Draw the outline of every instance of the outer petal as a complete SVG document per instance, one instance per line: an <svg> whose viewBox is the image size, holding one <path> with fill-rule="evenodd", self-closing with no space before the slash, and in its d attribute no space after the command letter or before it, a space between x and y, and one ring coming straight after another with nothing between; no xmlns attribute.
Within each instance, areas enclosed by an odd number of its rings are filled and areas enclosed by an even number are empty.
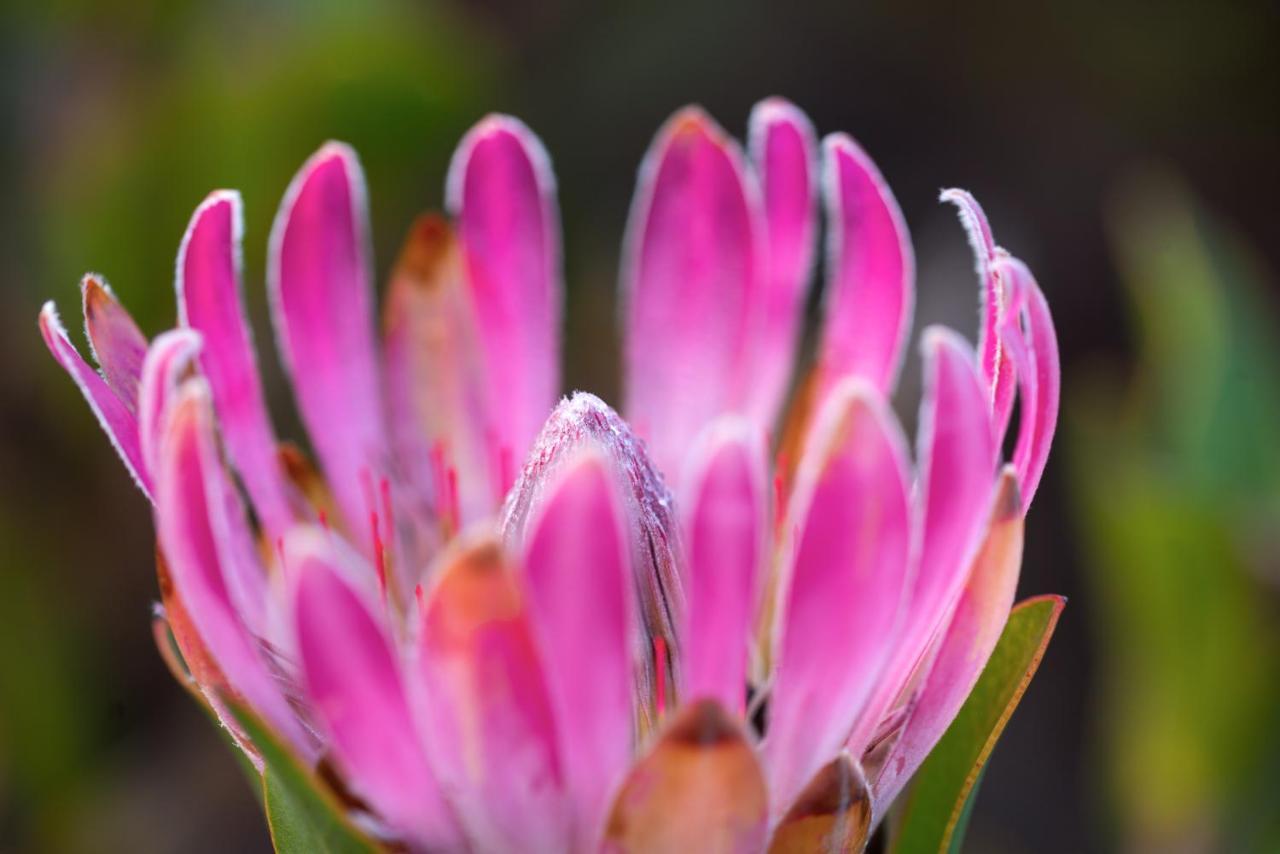
<svg viewBox="0 0 1280 854"><path fill-rule="evenodd" d="M659 132L642 165L628 227L622 283L624 319L624 379L626 416L647 443L660 469L670 477L679 471L684 452L702 428L718 415L739 409L746 382L750 379L750 335L754 331L765 274L761 258L762 222L757 193L736 144L701 110L687 107L672 118Z"/></svg>
<svg viewBox="0 0 1280 854"><path fill-rule="evenodd" d="M137 412L140 453L148 470L155 470L159 463L159 450L164 439L165 417L182 381L190 371L202 345L200 335L192 330L176 329L167 331L156 337L146 354L141 377Z"/></svg>
<svg viewBox="0 0 1280 854"><path fill-rule="evenodd" d="M337 552L337 540L321 531L299 527L285 540L285 560L292 577L292 623L301 670L310 700L348 785L399 831L426 847L458 845L458 830L427 762L410 709L398 656L385 627L346 578L351 571L343 566L360 561Z"/></svg>
<svg viewBox="0 0 1280 854"><path fill-rule="evenodd" d="M508 453L513 460L523 459L559 394L559 341L563 289L560 272L559 220L555 201L555 182L548 155L538 139L519 119L492 114L466 134L453 158L447 182L448 207L458 221L458 231L491 393L487 426L498 457ZM502 493L511 485L503 482Z"/></svg>
<svg viewBox="0 0 1280 854"><path fill-rule="evenodd" d="M760 176L768 247L768 273L755 345L755 373L746 389L748 410L762 426L772 427L791 382L805 300L814 261L818 221L816 199L817 171L816 140L812 124L802 111L782 98L770 98L755 105L749 121L749 147L752 160Z"/></svg>
<svg viewBox="0 0 1280 854"><path fill-rule="evenodd" d="M362 533L367 552L372 550L371 536L362 522L373 509L365 496L366 485L382 471L385 461L382 406L372 322L364 181L355 153L345 145L329 142L306 162L287 190L272 229L268 276L278 347L292 380L299 408L330 484L351 528Z"/></svg>
<svg viewBox="0 0 1280 854"><path fill-rule="evenodd" d="M804 789L774 830L769 849L770 854L810 854L817 851L859 854L864 850L871 828L871 795L861 766L844 753L824 767Z"/></svg>
<svg viewBox="0 0 1280 854"><path fill-rule="evenodd" d="M176 267L176 286L180 324L199 331L205 343L200 354L200 367L209 384L227 450L271 538L280 536L294 520L276 452L277 444L266 407L249 328L244 314L241 278L240 244L243 230L240 194L228 190L211 194L195 211L179 250Z"/></svg>
<svg viewBox="0 0 1280 854"><path fill-rule="evenodd" d="M724 708L741 713L745 699L746 665L749 639L760 598L762 560L765 554L768 518L764 444L759 432L747 422L732 417L709 426L692 455L692 470L685 477L684 525L689 595L685 630L681 696L689 700L710 698L718 701Z"/></svg>
<svg viewBox="0 0 1280 854"><path fill-rule="evenodd" d="M142 366L148 346L147 340L125 308L118 301L104 279L89 273L81 281L83 310L87 334L94 357L101 368L103 377L127 408L135 411Z"/></svg>
<svg viewBox="0 0 1280 854"><path fill-rule="evenodd" d="M570 793L577 808L577 844L585 851L599 838L611 795L625 773L631 755L633 722L631 645L634 634L626 533L613 476L606 461L593 451L564 467L531 527L524 560L531 613L548 659L557 665L548 671L547 680L560 729L560 749Z"/></svg>
<svg viewBox="0 0 1280 854"><path fill-rule="evenodd" d="M635 765L613 806L602 851L611 852L706 852L712 854L761 851L765 845L767 815L767 791L755 753L734 718L710 699L684 707L649 754Z"/></svg>
<svg viewBox="0 0 1280 854"><path fill-rule="evenodd" d="M915 499L922 528L918 568L912 584L901 634L873 699L858 724L850 744L854 755L859 757L894 700L899 696L955 605L982 536L994 488L996 449L989 421L987 397L969 346L951 331L936 327L926 330L924 338L925 392L921 407L918 438L919 480Z"/></svg>
<svg viewBox="0 0 1280 854"><path fill-rule="evenodd" d="M310 757L315 749L286 701L281 685L266 664L258 640L251 635L235 607L218 532L213 520L224 508L219 506L218 479L225 476L217 456L209 391L201 379L187 381L167 408L166 425L157 456L156 481L156 525L160 542L176 589L193 625L233 691L241 696L305 757Z"/></svg>
<svg viewBox="0 0 1280 854"><path fill-rule="evenodd" d="M914 258L909 233L895 198L869 156L846 134L833 134L825 138L823 186L828 218L828 272L824 324L817 361L824 391L846 376L863 378L882 393L888 394L895 384L914 308Z"/></svg>
<svg viewBox="0 0 1280 854"><path fill-rule="evenodd" d="M880 817L940 738L970 693L998 640L1012 607L1022 556L1023 530L1021 503L1013 470L1007 468L1001 479L986 537L945 634L941 638L937 653L914 708L897 742L893 745L873 785L876 814Z"/></svg>
<svg viewBox="0 0 1280 854"><path fill-rule="evenodd" d="M838 386L821 414L800 471L786 529L797 531L794 562L783 582L777 661L764 753L775 798L772 809L779 816L816 772L838 754L883 665L902 606L912 545L906 442L883 396L856 379Z"/></svg>
<svg viewBox="0 0 1280 854"><path fill-rule="evenodd" d="M80 390L94 415L137 485L150 500L153 496L151 476L143 460L138 437L138 423L131 406L127 405L108 385L106 381L85 362L69 339L52 302L47 302L39 314L39 325L43 339L55 359L67 372Z"/></svg>
<svg viewBox="0 0 1280 854"><path fill-rule="evenodd" d="M450 795L471 841L479 851L566 851L569 842L568 811L561 761L557 749L557 728L527 605L497 543L484 541L461 550L443 567L423 608L419 640L420 724L437 776Z"/></svg>

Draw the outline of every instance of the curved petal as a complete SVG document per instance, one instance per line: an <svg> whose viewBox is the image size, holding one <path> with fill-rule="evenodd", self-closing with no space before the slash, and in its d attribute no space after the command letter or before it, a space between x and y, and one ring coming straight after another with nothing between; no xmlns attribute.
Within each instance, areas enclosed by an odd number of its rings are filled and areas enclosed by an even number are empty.
<svg viewBox="0 0 1280 854"><path fill-rule="evenodd" d="M299 527L285 539L284 560L291 573L292 624L301 672L319 724L325 733L347 785L359 796L366 799L389 824L421 845L442 848L458 844L459 831L428 764L415 726L397 654L387 630L357 590L346 579L351 572L343 567L344 558L335 551L337 540L323 531Z"/></svg>
<svg viewBox="0 0 1280 854"><path fill-rule="evenodd" d="M660 469L670 477L678 473L684 452L703 427L719 414L738 410L749 377L750 337L762 306L761 293L766 272L762 265L762 217L756 188L737 145L700 109L691 107L678 112L660 130L644 160L627 228L622 278L625 414L646 442Z"/></svg>
<svg viewBox="0 0 1280 854"><path fill-rule="evenodd" d="M914 306L915 265L909 232L896 200L870 157L846 134L831 134L824 139L823 190L828 219L828 264L823 327L818 356L823 393L847 376L862 378L883 394L891 393L901 364Z"/></svg>
<svg viewBox="0 0 1280 854"><path fill-rule="evenodd" d="M560 269L560 240L555 181L548 156L540 141L522 122L510 116L489 115L466 134L454 155L447 180L448 209L457 219L460 243L491 394L487 427L496 455L523 460L559 393L559 344L563 291ZM511 485L503 483L500 495Z"/></svg>
<svg viewBox="0 0 1280 854"><path fill-rule="evenodd" d="M356 155L349 147L331 141L310 158L294 178L283 199L271 233L268 279L277 342L283 362L291 378L299 409L333 491L351 529L359 532L367 554L374 550L372 533L361 523L376 508L365 494L365 486L382 472L385 461L383 413L372 320L367 216L363 176Z"/></svg>
<svg viewBox="0 0 1280 854"><path fill-rule="evenodd" d="M147 340L125 308L121 305L104 279L92 273L83 277L81 284L83 312L91 351L107 383L125 405L135 411L142 366L148 346Z"/></svg>
<svg viewBox="0 0 1280 854"><path fill-rule="evenodd" d="M156 337L145 356L139 389L138 412L138 426L140 453L148 470L154 470L158 464L158 455L163 436L167 411L182 381L192 368L201 346L200 334L191 330L177 329L167 331Z"/></svg>
<svg viewBox="0 0 1280 854"><path fill-rule="evenodd" d="M785 99L773 97L757 103L750 115L748 141L751 159L760 177L768 252L768 273L755 345L755 369L752 381L746 386L747 410L765 428L772 427L789 387L795 365L805 301L814 262L818 224L816 138L812 124L802 111Z"/></svg>
<svg viewBox="0 0 1280 854"><path fill-rule="evenodd" d="M731 417L711 424L691 455L691 471L686 475L683 527L688 577L687 621L681 636L684 640L681 696L689 700L710 698L718 701L724 708L742 714L745 700L747 648L761 593L762 562L766 550L768 502L765 447L759 432L747 421Z"/></svg>
<svg viewBox="0 0 1280 854"><path fill-rule="evenodd" d="M179 323L200 332L204 345L200 353L200 369L208 381L228 453L242 479L256 509L272 539L281 535L294 520L276 450L277 444L262 391L250 330L244 314L240 250L243 228L240 196L231 190L212 193L195 211L181 244L177 258L176 277Z"/></svg>
<svg viewBox="0 0 1280 854"><path fill-rule="evenodd" d="M39 315L39 328L46 345L57 362L72 378L136 484L149 499L153 499L152 479L143 459L139 442L137 418L132 409L111 389L106 381L84 361L70 340L59 318L54 303L50 301L45 303Z"/></svg>
<svg viewBox="0 0 1280 854"><path fill-rule="evenodd" d="M606 461L590 450L563 468L531 526L523 561L531 615L546 657L557 665L546 673L560 733L560 750L569 791L576 808L576 832L579 848L587 850L599 839L609 802L629 763L632 745L633 713L631 651L634 634L627 546L616 484Z"/></svg>
<svg viewBox="0 0 1280 854"><path fill-rule="evenodd" d="M859 379L838 385L821 413L801 467L785 530L796 531L795 558L782 586L777 658L764 752L777 813L786 808L819 769L836 756L869 696L889 650L892 633L899 620L910 562L912 541L908 459L905 439L883 396Z"/></svg>
<svg viewBox="0 0 1280 854"><path fill-rule="evenodd" d="M554 714L525 599L496 542L484 540L461 549L447 559L422 607L418 645L419 721L437 777L449 793L471 841L479 851L531 850L542 851L567 850L569 838L568 813Z"/></svg>
<svg viewBox="0 0 1280 854"><path fill-rule="evenodd" d="M810 854L818 851L845 854L860 854L864 849L870 834L872 813L871 794L861 766L843 752L838 758L820 770L800 794L776 827L770 841L769 854Z"/></svg>

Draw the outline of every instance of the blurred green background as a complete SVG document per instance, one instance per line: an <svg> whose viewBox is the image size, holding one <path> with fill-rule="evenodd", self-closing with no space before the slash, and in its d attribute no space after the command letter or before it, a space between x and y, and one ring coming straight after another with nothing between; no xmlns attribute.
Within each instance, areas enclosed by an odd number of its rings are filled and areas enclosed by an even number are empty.
<svg viewBox="0 0 1280 854"><path fill-rule="evenodd" d="M7 3L0 10L0 311L0 742L0 851L266 851L265 828L233 757L155 655L147 614L155 588L149 513L73 388L44 352L34 325L40 302L54 297L75 333L80 274L103 272L149 334L173 322L172 261L189 214L209 189L229 185L245 193L247 290L280 425L291 420L266 332L261 280L269 221L292 172L323 139L341 138L357 146L369 177L378 270L385 275L403 231L416 211L439 207L449 153L464 129L490 109L521 115L548 144L559 176L568 284L566 383L616 399L615 285L619 243L637 164L656 126L678 105L699 101L738 134L755 99L782 93L807 108L821 132L848 130L879 160L913 230L920 267L917 324L945 321L973 335L976 286L962 231L934 199L940 186L963 185L985 202L999 238L1035 268L1058 318L1066 384L1060 437L1030 523L1021 593L1064 592L1072 599L1040 674L994 755L968 838L971 851L1280 851L1280 595L1280 333L1276 307L1279 254L1280 18L1271 2L925 3L605 2L486 0L476 3L127 0ZM909 364L899 408L913 411L916 367Z"/></svg>

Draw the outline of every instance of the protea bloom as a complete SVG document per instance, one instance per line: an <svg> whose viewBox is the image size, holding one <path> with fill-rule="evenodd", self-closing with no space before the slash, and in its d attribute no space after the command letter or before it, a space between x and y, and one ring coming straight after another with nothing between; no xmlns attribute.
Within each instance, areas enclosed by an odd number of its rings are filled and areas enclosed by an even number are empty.
<svg viewBox="0 0 1280 854"><path fill-rule="evenodd" d="M950 191L975 246L984 302L977 352L945 328L923 333L924 383L914 461L889 401L911 324L915 270L905 222L878 171L852 139L836 133L818 149L809 121L791 104L770 99L752 113L747 154L700 110L684 109L661 129L641 169L622 268L626 423L599 399L581 393L557 405L560 306L559 231L550 163L538 140L514 118L487 117L464 138L450 168L446 197L452 220L427 215L414 224L386 292L383 335L374 330L363 178L350 148L325 144L290 184L273 229L267 278L276 340L319 466L273 434L241 299L239 196L217 191L196 209L177 258L178 327L148 342L99 277L83 279L86 328L101 374L83 362L47 304L39 326L155 509L162 597L157 626L171 630L192 683L259 767L262 753L232 710L246 708L267 724L368 835L417 850L800 850L823 839L855 849L940 736L975 683L1010 611L1021 555L1021 523L1045 464L1059 403L1056 340L1045 301L1026 267L996 247L981 209L965 192ZM817 239L819 193L827 209L826 295L816 357L784 418ZM999 461L1015 398L1021 402L1012 462Z"/></svg>

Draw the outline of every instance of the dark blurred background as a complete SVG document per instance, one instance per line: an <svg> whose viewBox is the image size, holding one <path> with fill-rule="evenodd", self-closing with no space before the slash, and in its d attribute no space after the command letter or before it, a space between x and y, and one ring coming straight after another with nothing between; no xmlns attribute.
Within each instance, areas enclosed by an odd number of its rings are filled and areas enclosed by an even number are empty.
<svg viewBox="0 0 1280 854"><path fill-rule="evenodd" d="M266 328L262 280L266 232L285 185L302 160L327 137L354 143L369 175L378 269L384 275L412 215L440 205L449 152L467 127L491 109L517 113L546 141L559 176L568 292L565 383L616 398L615 286L619 243L638 162L655 129L676 106L699 101L739 135L754 100L782 93L808 110L820 131L849 130L877 158L911 225L919 262L917 327L942 320L974 335L977 285L961 228L935 200L941 186L966 186L985 203L1000 241L1031 263L1050 299L1061 336L1066 391L1059 437L1030 525L1020 593L1063 592L1072 600L1038 676L992 759L969 837L969 851L1280 851L1280 620L1280 373L1276 271L1280 269L1280 72L1280 14L1272 1L1212 2L935 3L599 2L488 0L466 3L127 0L8 3L0 11L0 312L0 747L0 850L266 851L269 841L249 787L216 731L168 674L154 649L147 613L155 588L150 515L74 389L38 341L37 308L52 297L77 335L79 275L101 271L150 335L173 323L173 256L190 213L208 190L227 185L245 193L247 293L280 424L290 418ZM918 384L909 364L898 407L911 420Z"/></svg>

